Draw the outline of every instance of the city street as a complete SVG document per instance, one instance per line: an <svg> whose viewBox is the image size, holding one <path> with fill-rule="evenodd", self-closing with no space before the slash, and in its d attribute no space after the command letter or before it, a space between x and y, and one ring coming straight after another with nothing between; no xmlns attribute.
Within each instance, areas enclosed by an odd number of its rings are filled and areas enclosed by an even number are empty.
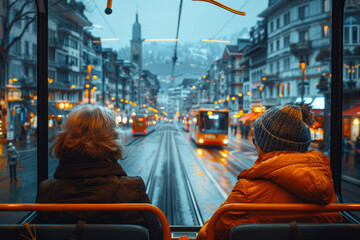
<svg viewBox="0 0 360 240"><path fill-rule="evenodd" d="M241 138L239 133L236 137L229 133L229 146L222 148L200 148L190 139L189 134L182 129L180 124L176 122L164 122L158 124L155 130L144 137L131 137L129 129L125 132L129 135L126 151L127 158L119 162L130 176L141 176L146 184L146 190L153 204L159 207L166 215L171 225L202 225L214 212L225 199L236 182L238 174L244 169L251 167L257 158L257 154L251 140ZM1 141L0 150L0 203L32 203L36 202L37 182L36 138L30 144L20 141L14 143L21 156L21 165L24 169L18 171L18 182L11 184L6 166L6 151ZM352 157L348 167L344 170L343 193L344 200L348 202L360 202L360 197L360 181L353 177L354 170L351 166ZM25 214L21 213L0 213L0 223L14 223L20 220ZM49 177L51 178L57 164L57 159L49 158Z"/></svg>

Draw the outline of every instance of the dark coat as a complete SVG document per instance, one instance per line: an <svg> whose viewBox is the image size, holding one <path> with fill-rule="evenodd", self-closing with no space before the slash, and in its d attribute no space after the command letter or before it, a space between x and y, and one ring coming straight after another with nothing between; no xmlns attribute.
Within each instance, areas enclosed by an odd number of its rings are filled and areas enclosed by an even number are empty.
<svg viewBox="0 0 360 240"><path fill-rule="evenodd" d="M113 162L92 160L77 160L75 161L61 161L54 174L55 179L49 179L42 182L39 187L38 202L41 203L151 203L145 191L145 185L141 177L128 177L126 173L116 161ZM148 228L151 239L162 239L162 233L159 222L156 216L149 212L127 211L116 211L108 212L93 211L65 212L39 212L39 223L56 223L60 224L71 223L76 223L79 219L89 223L97 224L108 223L133 224L144 226Z"/></svg>

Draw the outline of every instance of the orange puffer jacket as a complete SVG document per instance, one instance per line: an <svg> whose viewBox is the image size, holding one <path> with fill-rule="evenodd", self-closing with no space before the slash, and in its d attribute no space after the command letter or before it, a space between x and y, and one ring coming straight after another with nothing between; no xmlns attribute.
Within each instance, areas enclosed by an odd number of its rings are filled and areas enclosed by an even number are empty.
<svg viewBox="0 0 360 240"><path fill-rule="evenodd" d="M238 181L230 194L226 200L222 205L229 203L307 203L328 204L337 202L333 188L332 176L330 168L330 159L321 153L316 151L309 151L304 153L285 151L272 152L267 153L260 157L251 168L242 171L238 177ZM294 220L297 222L318 223L331 223L342 222L342 217L340 213L318 213L272 212L226 212L219 220L216 225L215 232L215 239L228 239L231 228L237 225L243 224L262 223L285 223ZM208 220L199 232L197 239L206 239Z"/></svg>

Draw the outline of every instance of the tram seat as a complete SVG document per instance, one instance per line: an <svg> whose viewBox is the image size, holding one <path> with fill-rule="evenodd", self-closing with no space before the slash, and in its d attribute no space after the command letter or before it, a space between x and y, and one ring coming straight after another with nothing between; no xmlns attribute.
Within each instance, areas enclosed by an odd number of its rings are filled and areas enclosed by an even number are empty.
<svg viewBox="0 0 360 240"><path fill-rule="evenodd" d="M296 224L298 231L294 230L289 223L274 223L272 224L251 224L239 225L232 228L230 232L230 240L245 240L249 239L254 240L287 240L291 239L312 240L337 240L341 239L354 240L358 240L360 235L360 224L300 224ZM294 237L297 231L299 234L297 238Z"/></svg>
<svg viewBox="0 0 360 240"><path fill-rule="evenodd" d="M93 204L79 203L72 203L70 204L0 204L0 211L146 211L154 213L158 218L160 222L163 234L163 240L171 240L171 232L168 221L162 211L158 208L150 204L138 203L134 204L118 203ZM92 240L93 239L132 239L149 240L149 233L147 229L141 226L135 225L113 224L85 224L84 228L81 227L82 226L81 222L77 222L82 230L82 239ZM35 224L37 239L48 239L57 240L70 239L70 237L74 232L75 224L66 225L60 224ZM23 225L0 224L0 239L27 239L20 235L21 233L30 238L30 233L27 228ZM34 233L32 226L30 231Z"/></svg>
<svg viewBox="0 0 360 240"><path fill-rule="evenodd" d="M360 224L337 223L311 224L297 224L300 234L293 236L296 232L296 227L290 227L290 224L272 223L273 224L266 223L268 224L249 224L234 226L230 232L230 240L240 240L250 239L255 240L264 239L268 240L273 239L281 240L285 239L296 240L300 239L305 240L324 239L328 240L351 239L359 239L360 233ZM211 218L207 227L207 240L214 240L216 228L215 227L218 220L225 212L232 211L238 211L242 212L251 211L275 211L280 212L284 211L297 212L328 212L351 211L360 211L360 204L331 204L325 205L293 203L294 204L274 203L233 203L224 205L217 210Z"/></svg>
<svg viewBox="0 0 360 240"><path fill-rule="evenodd" d="M121 239L122 240L130 240L134 239L141 240L149 240L149 235L148 230L144 227L136 225L124 225L108 224L104 225L98 224L86 224L79 239L94 240L102 239L113 240ZM76 224L35 224L36 231L36 240L46 240L50 239L55 240L66 240L70 238L74 232ZM1 239L27 239L20 234L22 234L30 239L31 239L31 235L27 230L24 225L8 225L0 224L0 233ZM31 224L31 230L34 235L34 226L35 225Z"/></svg>

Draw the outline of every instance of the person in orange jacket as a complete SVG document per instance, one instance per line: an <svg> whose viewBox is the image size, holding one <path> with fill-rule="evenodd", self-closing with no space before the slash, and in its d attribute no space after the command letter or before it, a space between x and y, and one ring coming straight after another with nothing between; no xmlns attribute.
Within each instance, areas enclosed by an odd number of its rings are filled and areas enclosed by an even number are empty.
<svg viewBox="0 0 360 240"><path fill-rule="evenodd" d="M317 151L308 151L311 140L309 127L314 123L314 116L309 105L303 103L299 104L289 104L269 109L254 122L254 141L258 154L258 158L252 167L241 172L237 182L226 200L222 205L229 203L305 203L328 204L337 202L332 181L332 173L330 167L330 159L322 153ZM215 239L219 240L228 239L231 228L241 224L270 223L285 223L293 221L307 223L335 223L344 221L340 213L304 213L286 212L282 213L276 212L238 212L230 211L221 216L215 227ZM207 239L207 232L208 220L201 229L197 237L198 240Z"/></svg>

